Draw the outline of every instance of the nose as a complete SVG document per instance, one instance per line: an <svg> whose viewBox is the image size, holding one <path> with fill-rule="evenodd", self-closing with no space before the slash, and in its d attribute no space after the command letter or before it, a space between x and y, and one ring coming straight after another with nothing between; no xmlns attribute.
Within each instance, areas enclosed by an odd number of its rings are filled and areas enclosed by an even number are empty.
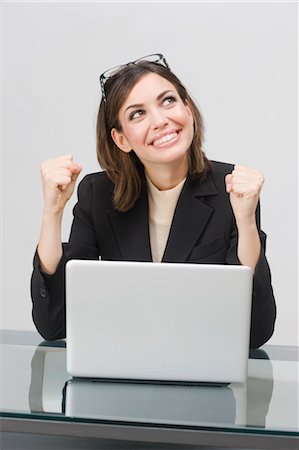
<svg viewBox="0 0 299 450"><path fill-rule="evenodd" d="M168 124L168 119L165 113L162 109L158 108L155 108L151 113L151 121L153 130L161 128Z"/></svg>

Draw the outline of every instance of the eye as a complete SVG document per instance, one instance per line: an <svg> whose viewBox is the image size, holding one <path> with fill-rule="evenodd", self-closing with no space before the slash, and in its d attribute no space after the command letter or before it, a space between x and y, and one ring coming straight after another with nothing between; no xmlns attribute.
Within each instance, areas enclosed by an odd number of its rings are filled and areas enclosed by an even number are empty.
<svg viewBox="0 0 299 450"><path fill-rule="evenodd" d="M137 110L131 111L133 112L129 115L129 119L132 120L139 118L144 114L144 111L140 109L141 110Z"/></svg>
<svg viewBox="0 0 299 450"><path fill-rule="evenodd" d="M176 98L173 96L167 96L169 97L165 97L163 100L163 105L167 106L175 102L176 102Z"/></svg>

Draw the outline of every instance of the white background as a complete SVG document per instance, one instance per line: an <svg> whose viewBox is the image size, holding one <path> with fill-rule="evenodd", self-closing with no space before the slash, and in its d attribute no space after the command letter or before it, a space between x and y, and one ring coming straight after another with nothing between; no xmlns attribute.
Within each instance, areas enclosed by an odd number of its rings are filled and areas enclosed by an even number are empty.
<svg viewBox="0 0 299 450"><path fill-rule="evenodd" d="M42 202L39 168L42 160L70 153L84 166L82 174L99 170L95 147L95 124L100 95L99 74L112 66L124 63L150 53L163 52L172 69L184 83L199 106L206 123L205 149L209 158L227 162L244 164L262 170L266 179L262 194L262 227L268 236L267 253L271 269L278 310L276 330L269 344L298 345L297 275L298 271L297 250L298 191L297 186L297 58L297 2L223 2L81 3L3 2L2 7L2 194L1 201L2 249L2 328L32 330L30 292L29 288L33 254L38 240ZM76 200L75 194L66 211L64 223L64 239L68 238L72 215L72 207Z"/></svg>

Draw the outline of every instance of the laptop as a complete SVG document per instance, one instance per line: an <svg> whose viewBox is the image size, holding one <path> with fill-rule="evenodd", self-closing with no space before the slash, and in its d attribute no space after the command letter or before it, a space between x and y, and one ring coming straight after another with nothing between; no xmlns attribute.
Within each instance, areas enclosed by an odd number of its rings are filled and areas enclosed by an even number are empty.
<svg viewBox="0 0 299 450"><path fill-rule="evenodd" d="M66 265L66 328L67 350L67 372L74 377L178 383L221 383L242 382L246 380L249 349L252 285L253 271L247 266L209 265L174 263L69 260Z"/></svg>

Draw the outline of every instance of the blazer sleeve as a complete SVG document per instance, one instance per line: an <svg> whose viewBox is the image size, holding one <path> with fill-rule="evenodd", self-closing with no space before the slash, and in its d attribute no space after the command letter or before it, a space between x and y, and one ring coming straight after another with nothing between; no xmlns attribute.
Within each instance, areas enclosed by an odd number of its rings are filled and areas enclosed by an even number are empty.
<svg viewBox="0 0 299 450"><path fill-rule="evenodd" d="M260 227L260 205L259 203L256 212L256 221L259 233L261 244L260 256L254 273L253 280L252 303L250 341L250 348L254 349L259 347L269 340L273 333L276 317L276 305L272 285L270 268L266 256L266 243L267 237ZM231 238L229 249L227 254L226 263L229 264L240 264L237 255L237 229L235 225Z"/></svg>
<svg viewBox="0 0 299 450"><path fill-rule="evenodd" d="M92 185L86 176L78 186L78 201L73 210L74 216L69 241L68 243L63 243L63 254L55 273L50 275L41 270L40 263L37 251L35 252L33 264L33 271L31 279L32 317L35 325L38 331L45 340L52 340L64 338L66 334L65 323L65 265L68 260L73 259L98 259L100 254L93 223L92 212Z"/></svg>

